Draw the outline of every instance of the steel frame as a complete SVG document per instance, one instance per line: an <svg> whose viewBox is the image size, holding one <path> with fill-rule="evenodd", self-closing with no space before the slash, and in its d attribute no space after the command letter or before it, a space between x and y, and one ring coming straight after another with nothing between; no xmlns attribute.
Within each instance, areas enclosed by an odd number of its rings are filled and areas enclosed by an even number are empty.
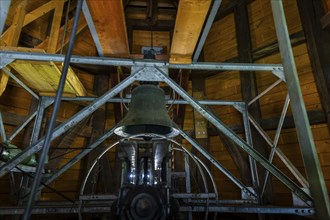
<svg viewBox="0 0 330 220"><path fill-rule="evenodd" d="M311 216L315 214L315 208L293 207L274 207L270 206L266 207L259 206L251 207L239 205L230 205L232 206L218 205L210 204L208 208L208 212L225 213L252 213L275 214L288 214L304 216ZM79 207L70 203L54 203L56 204L40 205L33 207L32 214L79 214ZM89 206L83 207L81 210L82 213L107 213L111 212L111 202L103 203L98 202L94 203L90 203ZM0 207L0 211L1 215L19 215L23 214L25 207L19 206L13 207ZM180 209L181 212L205 212L205 206L197 205L193 206L181 206ZM78 204L77 200L74 204Z"/></svg>
<svg viewBox="0 0 330 220"><path fill-rule="evenodd" d="M166 62L96 57L71 56L70 62L98 65L109 65L134 67L135 71L126 79L99 98L76 98L80 100L93 99L91 104L56 128L51 136L52 140L68 130L108 101L119 102L123 99L111 99L129 85L143 76L145 81L145 75L141 73L146 67L155 69L151 76L166 83L180 95L185 100L173 100L178 104L189 104L246 152L282 182L308 205L313 200L315 209L311 207L304 208L266 207L239 207L209 206L209 212L219 212L268 213L285 214L312 215L316 212L317 219L330 219L329 199L324 181L302 97L287 29L282 2L281 0L272 0L271 2L283 65L275 64L247 64L195 62L191 64L171 64ZM253 100L249 104L261 97L282 81L286 81L288 85L288 93L290 98L305 167L309 181L305 180L293 165L277 147L278 140L288 104L288 98L284 107L274 141L269 138L252 117L243 115L245 121L250 121L255 126L272 148L271 154L269 159L264 158L245 141L232 131L217 118L203 107L204 104L218 104L222 102L209 100L197 102L170 78L164 70L168 68L181 69L221 70L260 71L270 71L280 79ZM30 60L64 62L64 55L44 54L10 51L0 51L0 68L4 67L15 60ZM12 170L27 157L40 150L44 142L44 138L38 139L35 135L31 140L32 144L11 160L0 166L0 177ZM45 182L49 183L64 172L68 167L88 153L113 133L114 128L112 128L69 162ZM274 153L278 155L306 189L309 185L312 197L305 192L271 163ZM227 173L226 169L220 164L193 139L180 129L181 135L186 139L221 171ZM251 192L228 172L228 177L237 185L252 196L255 192ZM181 207L181 211L204 211L205 207L194 206L192 207ZM22 129L38 113L32 113L18 130ZM10 141L18 133L16 132L6 140ZM15 211L7 209L11 214L17 214L19 210ZM88 211L97 211L97 207L93 209ZM130 101L124 98L124 102ZM0 210L5 211L5 207Z"/></svg>

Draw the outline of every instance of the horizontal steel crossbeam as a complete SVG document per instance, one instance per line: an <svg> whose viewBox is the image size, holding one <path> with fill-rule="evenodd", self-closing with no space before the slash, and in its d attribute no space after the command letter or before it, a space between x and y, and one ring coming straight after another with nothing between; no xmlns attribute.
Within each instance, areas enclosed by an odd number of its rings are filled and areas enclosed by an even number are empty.
<svg viewBox="0 0 330 220"><path fill-rule="evenodd" d="M315 211L313 208L285 207L270 207L244 206L240 205L232 206L226 206L222 205L220 206L212 205L208 205L208 212L231 213L251 213L274 214L290 214L304 216L310 216L314 215ZM77 214L79 211L78 207L72 206L72 204L66 204L62 205L42 206L37 206L32 209L32 214ZM111 206L110 201L109 203L99 204L90 205L82 208L81 213L111 213ZM24 207L0 207L0 215L21 215L24 211ZM192 204L189 206L180 206L180 212L205 212L206 207L203 205L196 205Z"/></svg>
<svg viewBox="0 0 330 220"><path fill-rule="evenodd" d="M76 56L72 56L70 63L75 63L97 65L129 66L158 67L166 67L174 69L180 69L203 70L220 70L243 71L283 71L283 68L281 64L260 64L238 63L219 63L201 62L197 62L190 64L171 64L167 62L161 61L150 61L140 60L126 59L103 57L96 57ZM0 51L0 59L6 59L39 61L43 61L64 62L64 55L56 54L47 54L28 52L4 51Z"/></svg>

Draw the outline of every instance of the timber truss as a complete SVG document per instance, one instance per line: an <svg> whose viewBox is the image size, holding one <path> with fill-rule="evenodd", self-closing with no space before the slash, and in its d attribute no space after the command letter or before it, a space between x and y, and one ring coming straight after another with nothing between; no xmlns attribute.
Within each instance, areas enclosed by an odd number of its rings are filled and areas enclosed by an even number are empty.
<svg viewBox="0 0 330 220"><path fill-rule="evenodd" d="M165 62L97 57L90 57L72 56L69 63L77 63L95 65L127 66L131 68L131 75L98 98L87 97L65 98L61 100L82 101L92 102L76 114L55 128L51 136L51 141L69 130L106 103L130 102L130 99L118 99L114 97L126 88L136 81L151 81L164 82L182 98L174 100L168 100L168 103L190 105L239 147L249 155L253 186L246 186L233 175L196 141L184 131L180 130L181 136L185 139L202 155L208 160L237 186L243 193L242 200L228 201L218 198L217 192L198 194L186 193L174 195L178 198L190 199L190 205L180 207L180 211L191 212L229 212L276 214L291 214L309 216L315 215L320 219L329 219L329 200L324 182L300 89L281 1L273 0L272 4L283 64L250 64L208 63L195 62L191 64L173 64ZM193 98L172 79L168 75L168 68L173 69L210 70L266 71L274 73L278 78L276 82L249 103L214 100L201 100L197 101ZM55 101L53 97L40 97L15 77L5 66L16 60L64 62L66 58L62 55L7 51L0 51L0 67L35 97L39 100L39 106L36 112L29 115L22 125L15 129L9 137L5 135L2 120L0 128L3 140L9 142L31 121L35 118L35 123L30 146L22 150L22 152L0 166L0 177L15 170L17 166L23 169L22 161L41 150L46 138L39 138L42 119L45 109ZM282 112L275 138L272 140L248 112L248 106L261 97L281 82L287 82L288 94ZM290 99L308 180L306 180L277 146L283 123L289 105ZM258 163L267 170L266 180L262 181L266 183L270 173L281 182L298 198L291 207L261 206L260 201L265 187L260 185L256 163ZM109 212L110 207L107 203L103 206L96 201L111 201L115 199L115 195L81 195L80 200L91 201L88 205L80 209L76 206L69 208L64 204L53 204L51 208L39 205L33 209L31 213L47 214L58 213L97 212ZM230 105L237 109L242 115L244 125L245 141L205 107L208 105ZM63 166L50 175L43 183L48 185L103 142L114 133L115 126L104 133ZM271 148L269 159L264 157L254 149L252 144L250 126L254 126ZM276 153L300 184L299 186L272 163ZM23 214L24 207L0 207L1 214ZM207 206L198 202L195 198L206 199L210 201ZM40 186L39 191L45 186Z"/></svg>

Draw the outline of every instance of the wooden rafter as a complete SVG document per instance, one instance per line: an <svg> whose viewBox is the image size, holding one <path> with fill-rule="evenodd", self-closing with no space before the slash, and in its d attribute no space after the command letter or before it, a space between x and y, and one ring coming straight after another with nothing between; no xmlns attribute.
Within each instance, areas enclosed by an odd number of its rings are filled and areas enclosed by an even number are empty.
<svg viewBox="0 0 330 220"><path fill-rule="evenodd" d="M20 14L20 19L24 19L23 23L22 28L26 26L36 20L49 12L54 9L57 5L57 4L62 3L64 4L67 0L59 1L52 0L39 7L35 9L30 12L26 13L26 15ZM5 43L6 40L5 39L8 39L8 35L11 33L14 28L17 28L13 25L11 25L4 33L1 37L2 40L3 38ZM18 6L15 12L15 15L17 15L17 11L19 8Z"/></svg>
<svg viewBox="0 0 330 220"><path fill-rule="evenodd" d="M23 0L18 6L15 11L15 15L12 24L9 29L10 30L6 31L7 34L2 35L0 38L0 46L6 45L9 46L17 46L22 28L24 23L24 19L26 12L25 8L26 6L27 0ZM2 71L0 71L0 96L1 96L6 88L8 82L9 76Z"/></svg>
<svg viewBox="0 0 330 220"><path fill-rule="evenodd" d="M112 0L114 1L103 0L95 1L91 0L87 1L89 7L101 46L103 50L104 56L109 56L113 55L125 57L129 56L129 50L127 34L126 30L125 17L124 11L123 4L121 0Z"/></svg>
<svg viewBox="0 0 330 220"><path fill-rule="evenodd" d="M172 43L171 47L170 58L170 63L191 63L191 58L199 38L203 25L211 4L212 0L198 0L194 1L188 0L181 0L179 3Z"/></svg>
<svg viewBox="0 0 330 220"><path fill-rule="evenodd" d="M55 53L57 48L57 45L59 37L59 31L61 26L61 22L63 11L64 5L64 1L57 1L53 3L56 5L53 17L52 26L48 43L48 47L46 51L49 53Z"/></svg>
<svg viewBox="0 0 330 220"><path fill-rule="evenodd" d="M62 40L61 40L63 37L65 28L64 24L59 30L59 34L56 49L54 53L58 53L61 49L61 48L66 46L68 44L70 35L72 28L73 22L73 18L67 22L67 28L64 40L62 46ZM76 36L77 35L83 31L87 26L87 24L84 17L82 15L79 20L78 27L76 32ZM39 44L36 48L42 49L46 49L48 46L49 38L46 38L44 41Z"/></svg>

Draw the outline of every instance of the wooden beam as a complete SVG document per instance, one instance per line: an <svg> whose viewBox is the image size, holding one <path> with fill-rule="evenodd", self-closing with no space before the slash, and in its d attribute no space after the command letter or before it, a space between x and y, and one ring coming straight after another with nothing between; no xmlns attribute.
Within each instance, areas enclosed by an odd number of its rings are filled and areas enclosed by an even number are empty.
<svg viewBox="0 0 330 220"><path fill-rule="evenodd" d="M23 26L24 19L26 12L25 8L27 3L27 0L23 0L18 6L15 10L15 15L11 27L10 25L10 30L8 31L6 35L5 34L0 37L0 46L17 46L22 28ZM6 88L9 78L9 77L6 73L1 70L0 73L0 96L1 96Z"/></svg>
<svg viewBox="0 0 330 220"><path fill-rule="evenodd" d="M61 3L61 1L57 1L51 0L53 1L50 1L28 13L26 13L25 18L23 15L22 18L24 18L23 25L22 27L24 27L41 17L46 14L52 10L56 7L56 3ZM3 33L2 38L7 38L6 36L11 32L13 28L16 28L12 25ZM63 3L67 1L68 0L63 0ZM16 11L15 14L16 16Z"/></svg>
<svg viewBox="0 0 330 220"><path fill-rule="evenodd" d="M170 63L191 63L193 53L198 41L202 28L211 4L212 0L198 0L194 1L188 0L181 0L179 3L174 32L172 42L170 54Z"/></svg>
<svg viewBox="0 0 330 220"><path fill-rule="evenodd" d="M253 49L252 53L253 61L256 61L266 57L270 56L279 52L278 42L274 41L268 45ZM299 31L290 35L291 43L292 47L297 46L302 44L306 42L305 36L303 31ZM203 74L208 76L206 77L209 77L219 73L219 71L203 71L197 70L199 71L193 71L192 74ZM240 62L238 57L234 57L223 62L230 63L236 63Z"/></svg>
<svg viewBox="0 0 330 220"><path fill-rule="evenodd" d="M25 61L16 61L10 64L9 66L16 70L17 73L23 78L26 85L36 90L44 95L48 93L52 93L57 91L58 84L59 80L61 74L62 64L56 64L52 62ZM69 94L80 96L86 96L87 92L83 85L75 74L71 68L69 68L67 77L64 89L64 93Z"/></svg>
<svg viewBox="0 0 330 220"><path fill-rule="evenodd" d="M330 64L329 60L330 54L330 32L323 30L319 21L325 12L324 6L321 1L308 1L298 0L297 2L301 20L304 32L306 37L307 43L308 52L312 66L314 76L316 84L321 101L322 106L328 126L330 131Z"/></svg>
<svg viewBox="0 0 330 220"><path fill-rule="evenodd" d="M64 25L60 28L59 33L57 45L55 53L57 53L68 44L73 24L73 18L72 18L68 21L67 25L67 29L65 34L65 38L62 46L62 41L61 39L63 38L65 27L65 25ZM77 35L84 30L87 26L87 24L85 18L82 16L80 16L80 17L76 34ZM48 44L49 38L47 38L37 46L36 47L36 48L41 49L45 49L45 51L48 46Z"/></svg>
<svg viewBox="0 0 330 220"><path fill-rule="evenodd" d="M228 4L222 4L222 5L218 11L216 16L214 20L214 22L215 22L225 17L234 12L236 6L238 2L238 0L232 0L228 2L226 3ZM249 4L255 1L256 0L245 0L246 3Z"/></svg>
<svg viewBox="0 0 330 220"><path fill-rule="evenodd" d="M124 12L123 3L121 0L111 0L113 1L105 0L100 0L96 1L92 0L87 0L90 12L92 16L97 33L99 39L105 56L109 56L114 55L123 57L127 57L129 54L128 40L126 31L125 16Z"/></svg>
<svg viewBox="0 0 330 220"><path fill-rule="evenodd" d="M55 4L55 10L53 16L53 20L52 22L50 35L48 43L47 53L55 53L57 48L57 45L59 37L59 29L60 31L62 17L64 5L64 1L57 1L53 3Z"/></svg>
<svg viewBox="0 0 330 220"><path fill-rule="evenodd" d="M29 24L39 18L46 14L55 8L57 3L58 2L60 3L62 1L56 1L55 3L54 0L48 2L34 10L26 14L25 19L24 17L24 22L23 26L25 26ZM63 0L63 4L66 1L68 0Z"/></svg>

